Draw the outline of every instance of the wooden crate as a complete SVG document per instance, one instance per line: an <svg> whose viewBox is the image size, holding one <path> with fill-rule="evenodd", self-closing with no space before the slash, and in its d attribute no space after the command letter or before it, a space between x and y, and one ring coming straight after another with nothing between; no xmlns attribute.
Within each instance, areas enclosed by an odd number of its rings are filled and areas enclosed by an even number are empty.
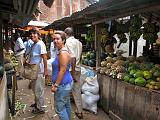
<svg viewBox="0 0 160 120"><path fill-rule="evenodd" d="M104 110L105 112L109 113L110 117L114 120L121 120L119 119L126 120L160 120L160 91L152 90L147 89L147 88L134 85L133 85L117 79L113 79L105 75L98 74L98 79L100 90L100 105Z"/></svg>

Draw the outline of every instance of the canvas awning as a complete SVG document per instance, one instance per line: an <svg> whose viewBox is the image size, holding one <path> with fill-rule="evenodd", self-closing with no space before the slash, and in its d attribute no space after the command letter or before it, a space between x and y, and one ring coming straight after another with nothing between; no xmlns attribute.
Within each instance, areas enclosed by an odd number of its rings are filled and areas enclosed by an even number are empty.
<svg viewBox="0 0 160 120"><path fill-rule="evenodd" d="M28 24L28 26L32 26L43 27L50 25L49 24L45 22L41 21L30 21Z"/></svg>

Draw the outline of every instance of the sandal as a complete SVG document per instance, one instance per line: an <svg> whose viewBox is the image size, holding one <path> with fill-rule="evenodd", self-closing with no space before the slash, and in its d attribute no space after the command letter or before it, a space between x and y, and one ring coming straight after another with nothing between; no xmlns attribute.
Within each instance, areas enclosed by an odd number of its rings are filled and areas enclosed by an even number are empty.
<svg viewBox="0 0 160 120"><path fill-rule="evenodd" d="M45 112L45 111L37 109L33 109L32 112L34 114L44 114Z"/></svg>
<svg viewBox="0 0 160 120"><path fill-rule="evenodd" d="M83 119L83 115L84 114L80 113L75 112L75 114L79 119Z"/></svg>
<svg viewBox="0 0 160 120"><path fill-rule="evenodd" d="M37 108L37 104L35 103L33 104L31 104L30 107L34 107Z"/></svg>

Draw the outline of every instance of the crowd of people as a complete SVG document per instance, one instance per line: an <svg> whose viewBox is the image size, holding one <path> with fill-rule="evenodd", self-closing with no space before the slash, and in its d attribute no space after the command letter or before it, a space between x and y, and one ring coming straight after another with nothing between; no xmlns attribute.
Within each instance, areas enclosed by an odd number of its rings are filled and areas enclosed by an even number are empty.
<svg viewBox="0 0 160 120"><path fill-rule="evenodd" d="M52 69L51 84L52 82L51 90L54 94L54 103L55 111L58 115L60 119L61 120L71 120L71 107L70 98L72 94L76 107L75 113L79 119L83 119L83 112L82 105L80 77L81 73L81 69L80 62L82 51L82 43L77 39L73 36L73 30L70 26L63 31L58 30L51 34L50 51L51 55L50 56L52 59ZM16 34L14 44L15 42L14 48L14 52L16 56L19 63L18 64L17 79L24 79L23 75L24 67L25 63L24 63L26 56L29 56L29 64L38 64L39 66L39 70L37 74L37 79L35 80L30 80L30 85L35 97L34 102L31 106L32 107L33 107L32 113L35 114L43 114L45 113L45 109L44 105L45 101L44 94L44 86L45 78L48 77L47 58L47 54L46 43L42 40L41 35L38 29L39 28L33 27L27 34L23 42L20 34L18 33Z"/></svg>

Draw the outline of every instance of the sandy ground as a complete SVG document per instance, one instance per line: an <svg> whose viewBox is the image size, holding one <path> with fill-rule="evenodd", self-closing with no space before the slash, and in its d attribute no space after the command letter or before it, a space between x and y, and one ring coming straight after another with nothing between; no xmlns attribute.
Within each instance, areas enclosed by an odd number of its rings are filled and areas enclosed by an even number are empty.
<svg viewBox="0 0 160 120"><path fill-rule="evenodd" d="M10 118L10 119L15 120L59 120L57 115L54 110L54 106L53 95L50 91L50 86L45 86L45 98L46 112L45 114L41 114L37 115L31 113L32 109L30 106L34 101L34 96L32 90L28 89L28 80L19 80L18 83L18 90L16 92L16 101L19 101L21 104L25 104L26 106L26 108L17 111L15 116ZM99 107L98 110L97 114L95 114L85 110L83 111L84 115L84 119L82 120L110 120L110 119L106 113L104 112ZM72 115L72 120L78 120L78 119L75 115L73 111L72 111ZM76 107L74 105L72 102L72 110Z"/></svg>

